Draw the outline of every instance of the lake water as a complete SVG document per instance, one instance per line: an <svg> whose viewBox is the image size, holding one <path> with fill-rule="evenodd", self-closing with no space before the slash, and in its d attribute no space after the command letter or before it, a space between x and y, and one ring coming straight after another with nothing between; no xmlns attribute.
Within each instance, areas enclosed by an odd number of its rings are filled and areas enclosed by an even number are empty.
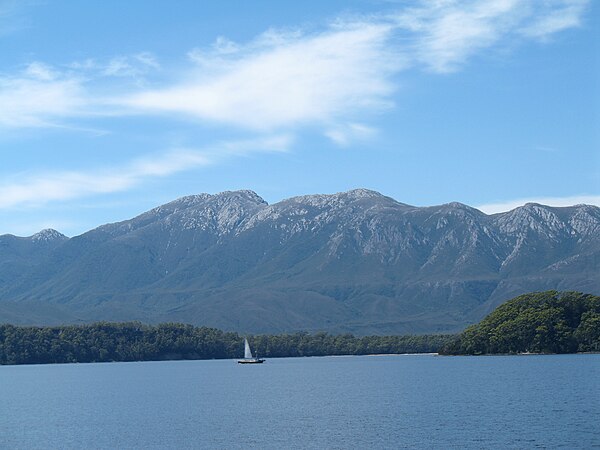
<svg viewBox="0 0 600 450"><path fill-rule="evenodd" d="M257 448L262 449L325 448L585 448L600 447L600 355L505 356L493 357L441 357L430 355L336 357L271 359L261 365L239 365L230 360L16 366L0 366L0 448L145 448L205 448L218 449Z"/></svg>

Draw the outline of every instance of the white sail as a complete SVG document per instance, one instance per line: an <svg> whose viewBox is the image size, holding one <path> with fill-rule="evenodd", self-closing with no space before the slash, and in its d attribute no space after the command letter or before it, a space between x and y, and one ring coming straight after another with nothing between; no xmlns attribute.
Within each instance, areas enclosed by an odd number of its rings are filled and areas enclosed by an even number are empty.
<svg viewBox="0 0 600 450"><path fill-rule="evenodd" d="M245 339L245 345L244 358L247 359L251 359L253 358L252 353L250 348L249 343L247 339Z"/></svg>

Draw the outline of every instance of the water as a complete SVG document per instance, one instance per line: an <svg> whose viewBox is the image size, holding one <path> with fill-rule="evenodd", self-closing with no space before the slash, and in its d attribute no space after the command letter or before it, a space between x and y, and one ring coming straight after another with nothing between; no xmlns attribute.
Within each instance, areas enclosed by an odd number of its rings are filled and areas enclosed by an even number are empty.
<svg viewBox="0 0 600 450"><path fill-rule="evenodd" d="M194 448L229 449L241 448L280 449L307 448L583 448L600 447L600 355L468 357L414 356L339 357L272 359L261 365L238 365L232 360L20 366L0 366L0 448Z"/></svg>

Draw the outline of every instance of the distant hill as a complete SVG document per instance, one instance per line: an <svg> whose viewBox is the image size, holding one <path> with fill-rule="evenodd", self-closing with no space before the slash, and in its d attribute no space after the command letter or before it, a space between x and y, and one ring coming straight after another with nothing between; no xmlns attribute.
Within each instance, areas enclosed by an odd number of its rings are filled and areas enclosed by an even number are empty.
<svg viewBox="0 0 600 450"><path fill-rule="evenodd" d="M352 332L359 335L455 332L479 320L508 298L527 292L554 289L600 293L600 208L583 204L559 209L531 203L503 214L487 215L460 202L430 207L413 207L369 190L359 189L333 195L311 195L293 198L269 205L251 190L184 197L123 222L104 225L71 239L49 229L27 239L0 235L0 322L46 325L105 321L182 322L240 332L271 333L306 331Z"/></svg>
<svg viewBox="0 0 600 450"><path fill-rule="evenodd" d="M446 346L441 352L447 354L486 354L531 352L532 353L567 353L600 351L600 297L576 292L557 293L556 290L522 295L503 304L479 323L468 328L452 343Z"/></svg>

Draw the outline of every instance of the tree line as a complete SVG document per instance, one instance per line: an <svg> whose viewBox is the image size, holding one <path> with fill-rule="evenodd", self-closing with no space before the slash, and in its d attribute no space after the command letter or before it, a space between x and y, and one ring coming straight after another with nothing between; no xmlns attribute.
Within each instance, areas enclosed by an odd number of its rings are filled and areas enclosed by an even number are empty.
<svg viewBox="0 0 600 450"><path fill-rule="evenodd" d="M555 353L600 352L600 297L578 292L567 292L547 291L522 295L501 305L478 324L469 327L448 344L441 348L440 353L453 355L464 354L476 355L483 354L518 353Z"/></svg>
<svg viewBox="0 0 600 450"><path fill-rule="evenodd" d="M227 332L212 328L175 323L148 325L136 322L120 323L101 322L87 325L44 327L0 325L0 364L34 364L166 360L193 359L218 359L239 358L243 356L243 336L237 333ZM357 337L350 334L336 335L321 332L314 334L302 333L248 336L252 348L262 357L285 357L308 356L381 354L436 352L454 338L450 335L388 336L375 336Z"/></svg>
<svg viewBox="0 0 600 450"><path fill-rule="evenodd" d="M549 291L522 295L503 304L479 323L456 335L355 336L350 334L335 335L322 332L312 334L301 332L288 334L247 336L253 349L262 357L283 357L415 353L437 352L450 355L467 354L530 353L553 353L600 352L600 296L575 292ZM174 323L148 325L137 322L118 323L100 322L87 325L47 327L0 325L0 364L29 364L196 359L220 359L241 358L243 354L243 336L233 332L226 332L213 328Z"/></svg>

